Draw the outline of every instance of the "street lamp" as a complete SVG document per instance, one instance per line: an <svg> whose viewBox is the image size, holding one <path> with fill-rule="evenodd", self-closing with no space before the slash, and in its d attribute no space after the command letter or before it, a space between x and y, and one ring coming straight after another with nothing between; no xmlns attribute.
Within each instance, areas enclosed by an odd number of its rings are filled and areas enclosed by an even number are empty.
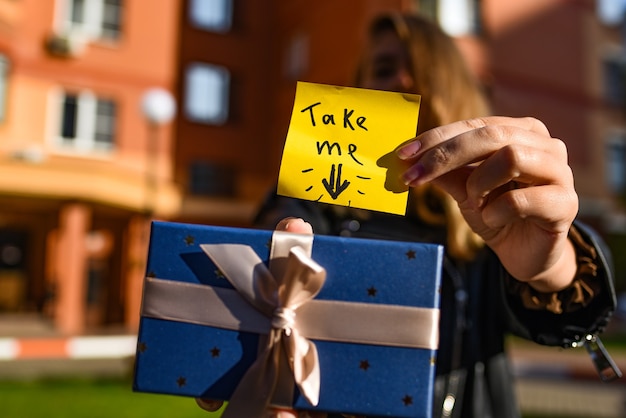
<svg viewBox="0 0 626 418"><path fill-rule="evenodd" d="M167 90L158 87L148 89L143 95L141 103L141 111L147 122L148 126L148 138L145 176L146 174L145 207L145 211L148 217L152 216L155 208L156 178L156 168L158 144L158 133L160 126L167 124L173 119L176 113L176 104L174 98Z"/></svg>
<svg viewBox="0 0 626 418"><path fill-rule="evenodd" d="M176 111L176 104L174 98L167 90L160 88L149 88L144 94L142 100L142 113L151 124L161 125L170 122L175 115Z"/></svg>

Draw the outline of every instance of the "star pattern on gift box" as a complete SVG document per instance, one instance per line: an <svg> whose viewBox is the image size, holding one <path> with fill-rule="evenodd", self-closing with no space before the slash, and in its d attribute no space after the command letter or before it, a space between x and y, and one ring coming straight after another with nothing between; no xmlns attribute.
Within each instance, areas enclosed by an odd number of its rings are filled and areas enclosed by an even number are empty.
<svg viewBox="0 0 626 418"><path fill-rule="evenodd" d="M219 357L221 352L221 350L217 347L213 347L210 351L213 358Z"/></svg>
<svg viewBox="0 0 626 418"><path fill-rule="evenodd" d="M137 347L138 352L143 353L148 349L147 344L144 342L140 342Z"/></svg>
<svg viewBox="0 0 626 418"><path fill-rule="evenodd" d="M402 399L402 401L405 406L409 406L413 404L413 397L407 394Z"/></svg>
<svg viewBox="0 0 626 418"><path fill-rule="evenodd" d="M368 288L367 291L368 296L373 297L375 297L377 294L377 289L373 286L372 286Z"/></svg>
<svg viewBox="0 0 626 418"><path fill-rule="evenodd" d="M359 368L365 371L366 371L370 368L370 364L368 360L361 360L360 363Z"/></svg>
<svg viewBox="0 0 626 418"><path fill-rule="evenodd" d="M416 258L416 252L413 250L409 250L405 253L407 258L407 259L411 260Z"/></svg>
<svg viewBox="0 0 626 418"><path fill-rule="evenodd" d="M179 388L181 388L185 386L187 382L186 378L182 376L180 376L176 381L177 384Z"/></svg>
<svg viewBox="0 0 626 418"><path fill-rule="evenodd" d="M184 239L185 244L188 246L190 246L194 244L195 242L195 238L191 235L187 235Z"/></svg>

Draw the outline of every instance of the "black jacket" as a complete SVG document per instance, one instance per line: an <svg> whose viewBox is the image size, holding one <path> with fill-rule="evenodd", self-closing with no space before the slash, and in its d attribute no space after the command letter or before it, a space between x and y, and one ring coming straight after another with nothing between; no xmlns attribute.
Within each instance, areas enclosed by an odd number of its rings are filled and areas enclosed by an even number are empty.
<svg viewBox="0 0 626 418"><path fill-rule="evenodd" d="M433 416L496 418L520 417L510 366L504 351L504 337L510 333L547 345L567 347L601 331L615 308L615 295L608 252L593 231L583 225L576 224L586 242L594 246L598 254L598 271L597 280L601 281L600 291L586 307L570 313L555 314L545 310L531 310L524 308L519 298L507 290L507 275L493 252L486 247L472 263L445 258L441 300L440 341L437 362L437 375L433 405ZM364 216L350 216L364 212L338 211L328 205L277 196L272 193L261 209L256 220L257 227L273 229L278 221L287 216L300 217L311 223L316 234L339 235L369 238L427 242L445 245L445 229L427 225L414 218L368 211ZM451 407L451 414L445 415L443 409Z"/></svg>

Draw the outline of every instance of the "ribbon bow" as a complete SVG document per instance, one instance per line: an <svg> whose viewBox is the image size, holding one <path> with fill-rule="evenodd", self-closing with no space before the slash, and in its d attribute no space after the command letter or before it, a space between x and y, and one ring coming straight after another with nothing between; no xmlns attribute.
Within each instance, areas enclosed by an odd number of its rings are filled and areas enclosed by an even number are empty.
<svg viewBox="0 0 626 418"><path fill-rule="evenodd" d="M320 371L317 350L313 342L301 335L297 327L296 310L313 299L322 288L326 275L325 269L310 258L312 236L274 232L269 270L250 246L234 244L201 245L201 247L245 300L256 309L271 319L271 328L268 332L265 344L256 360L243 377L232 396L229 404L222 416L226 418L238 418L246 416L261 416L271 402L286 405L291 405L293 381L297 385L303 395L311 405L318 405L320 386Z"/></svg>

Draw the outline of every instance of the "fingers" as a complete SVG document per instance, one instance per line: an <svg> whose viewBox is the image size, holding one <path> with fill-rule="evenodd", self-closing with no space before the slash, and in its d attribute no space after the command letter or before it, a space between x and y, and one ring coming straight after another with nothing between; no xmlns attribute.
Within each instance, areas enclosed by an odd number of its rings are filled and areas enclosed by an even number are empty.
<svg viewBox="0 0 626 418"><path fill-rule="evenodd" d="M267 418L298 418L298 412L291 410L273 409L267 414Z"/></svg>
<svg viewBox="0 0 626 418"><path fill-rule="evenodd" d="M515 144L506 146L496 151L480 164L468 165L443 174L432 181L449 193L460 204L469 209L478 209L504 192L513 188L522 188L553 184L562 186L564 190L574 189L574 182L571 168L565 163L561 157L555 157L554 153L524 145Z"/></svg>
<svg viewBox="0 0 626 418"><path fill-rule="evenodd" d="M199 407L205 410L210 412L214 412L218 410L222 407L223 403L223 401L209 399L195 398L196 402Z"/></svg>
<svg viewBox="0 0 626 418"><path fill-rule="evenodd" d="M267 418L327 418L325 413L309 411L297 411L285 409L272 409L266 413ZM220 409L224 403L223 401L208 399L196 398L196 403L203 409L210 412L214 412Z"/></svg>
<svg viewBox="0 0 626 418"><path fill-rule="evenodd" d="M544 186L525 188L507 191L488 203L482 211L482 221L490 228L494 230L505 227L521 219L532 220L538 224L543 226L546 231L557 232L567 232L571 223L574 219L578 210L578 198L573 189L565 189L559 186L549 185Z"/></svg>
<svg viewBox="0 0 626 418"><path fill-rule="evenodd" d="M466 185L466 199L470 200L470 205L476 207L482 207L489 198L492 192L502 187L510 189L509 185L519 188L546 185L559 185L565 188L574 188L573 175L570 167L565 163L556 163L553 153L527 146L518 144L506 146L495 152L487 159L474 169L468 177Z"/></svg>
<svg viewBox="0 0 626 418"><path fill-rule="evenodd" d="M277 231L281 231L294 233L307 234L311 234L313 233L311 225L302 219L298 218L289 217L281 220L277 225L276 228Z"/></svg>
<svg viewBox="0 0 626 418"><path fill-rule="evenodd" d="M466 218L476 232L489 242L491 232L495 233L507 225L520 220L531 219L548 230L555 232L568 228L578 210L578 198L575 191L572 171L568 165L555 163L552 155L544 151L522 146L507 146L497 152L478 166L467 166L443 175L433 181L449 193L458 203Z"/></svg>
<svg viewBox="0 0 626 418"><path fill-rule="evenodd" d="M412 141L400 147L397 151L399 157L404 160L412 158L418 153L420 149L426 149L438 143L465 133L489 127L506 126L512 127L531 132L544 136L550 136L549 132L542 122L534 118L513 118L507 117L494 116L460 121L429 130L418 137L419 141Z"/></svg>
<svg viewBox="0 0 626 418"><path fill-rule="evenodd" d="M326 418L327 414L326 413L310 411L298 411L282 409L273 409L268 413L267 418Z"/></svg>
<svg viewBox="0 0 626 418"><path fill-rule="evenodd" d="M516 119L512 118L494 117L458 122L428 131L396 151L400 159L409 160L412 164L403 175L403 181L410 186L415 186L435 179L445 174L465 166L481 163L496 152L508 146L526 147L532 150L531 155L536 151L545 151L553 161L567 165L567 150L562 141L550 137L544 125L535 119L531 118Z"/></svg>

